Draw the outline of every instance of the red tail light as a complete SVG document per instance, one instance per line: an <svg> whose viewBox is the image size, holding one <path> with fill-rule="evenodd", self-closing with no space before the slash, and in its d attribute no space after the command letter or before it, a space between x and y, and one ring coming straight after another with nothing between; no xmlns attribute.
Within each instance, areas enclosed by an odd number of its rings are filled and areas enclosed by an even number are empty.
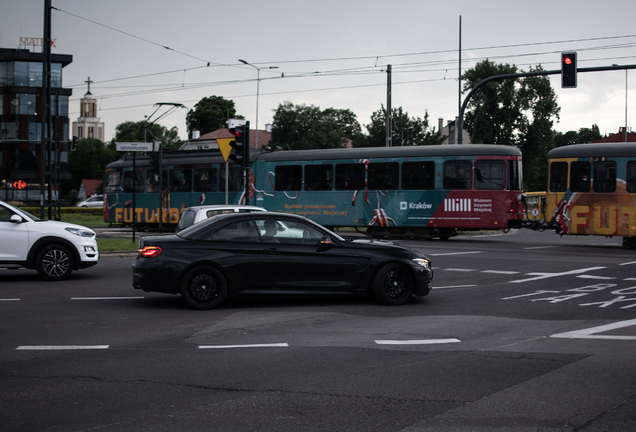
<svg viewBox="0 0 636 432"><path fill-rule="evenodd" d="M147 246L142 249L139 249L139 254L143 257L149 258L153 258L159 256L162 252L163 251L160 247L154 246Z"/></svg>

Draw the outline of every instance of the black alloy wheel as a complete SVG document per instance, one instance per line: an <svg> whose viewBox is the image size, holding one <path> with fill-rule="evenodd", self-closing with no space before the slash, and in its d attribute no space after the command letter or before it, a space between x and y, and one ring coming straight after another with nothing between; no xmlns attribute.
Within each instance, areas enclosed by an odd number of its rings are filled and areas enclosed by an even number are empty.
<svg viewBox="0 0 636 432"><path fill-rule="evenodd" d="M228 284L223 274L215 267L208 265L200 265L189 270L184 276L182 280L180 289L182 297L190 307L201 310L207 310L212 309L218 306L224 301L227 296L228 290Z"/></svg>
<svg viewBox="0 0 636 432"><path fill-rule="evenodd" d="M371 287L374 298L379 302L388 305L401 305L407 303L412 297L414 290L414 285L413 276L407 267L402 264L396 263L387 263L380 268L373 277Z"/></svg>
<svg viewBox="0 0 636 432"><path fill-rule="evenodd" d="M66 247L61 245L50 245L43 248L38 254L36 258L36 268L40 276L45 280L54 281L63 280L69 277L74 267L74 260L72 255Z"/></svg>

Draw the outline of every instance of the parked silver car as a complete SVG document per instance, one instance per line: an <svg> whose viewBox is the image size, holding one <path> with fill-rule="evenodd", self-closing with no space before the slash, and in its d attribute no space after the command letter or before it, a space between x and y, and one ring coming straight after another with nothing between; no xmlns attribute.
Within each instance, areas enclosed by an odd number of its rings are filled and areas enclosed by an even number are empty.
<svg viewBox="0 0 636 432"><path fill-rule="evenodd" d="M263 212L268 211L261 207L245 205L204 205L200 206L187 207L182 213L175 232L181 231L199 222L215 215L229 213L254 212Z"/></svg>
<svg viewBox="0 0 636 432"><path fill-rule="evenodd" d="M103 207L104 202L103 201L103 195L94 195L82 201L75 205L78 207Z"/></svg>

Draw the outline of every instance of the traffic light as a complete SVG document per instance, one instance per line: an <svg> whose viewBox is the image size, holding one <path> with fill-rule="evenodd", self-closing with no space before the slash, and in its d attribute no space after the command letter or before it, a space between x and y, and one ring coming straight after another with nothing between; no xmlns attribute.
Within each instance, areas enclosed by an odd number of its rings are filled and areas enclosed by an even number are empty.
<svg viewBox="0 0 636 432"><path fill-rule="evenodd" d="M577 88L577 52L565 52L561 54L561 74L562 88Z"/></svg>
<svg viewBox="0 0 636 432"><path fill-rule="evenodd" d="M73 135L71 143L70 148L71 151L75 151L77 148L78 137Z"/></svg>
<svg viewBox="0 0 636 432"><path fill-rule="evenodd" d="M229 130L234 136L234 141L230 142L230 145L233 149L232 154L230 154L229 158L234 161L237 165L247 167L249 166L249 124L247 123L231 129Z"/></svg>

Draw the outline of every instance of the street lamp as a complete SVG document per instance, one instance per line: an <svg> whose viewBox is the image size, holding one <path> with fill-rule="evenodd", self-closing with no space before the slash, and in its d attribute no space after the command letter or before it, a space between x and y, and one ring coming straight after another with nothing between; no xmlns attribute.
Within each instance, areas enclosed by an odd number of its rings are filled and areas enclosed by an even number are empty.
<svg viewBox="0 0 636 432"><path fill-rule="evenodd" d="M404 131L406 130L410 130L414 128L415 127L410 127L406 129L403 129L401 132L401 146L403 146L404 140Z"/></svg>
<svg viewBox="0 0 636 432"><path fill-rule="evenodd" d="M628 71L629 70L625 69L626 77L626 84L625 86L626 90L625 94L626 92L625 101L626 99L625 106L625 129L624 131L625 141L626 143L628 139L627 136L627 117L628 97ZM614 64L611 66L619 66L618 64Z"/></svg>
<svg viewBox="0 0 636 432"><path fill-rule="evenodd" d="M239 59L240 62L244 64L252 67L257 69L257 90L256 113L256 127L255 146L254 148L258 149L258 112L259 98L260 76L260 69L278 69L278 67L276 66L261 67L261 68L249 63L245 60Z"/></svg>

